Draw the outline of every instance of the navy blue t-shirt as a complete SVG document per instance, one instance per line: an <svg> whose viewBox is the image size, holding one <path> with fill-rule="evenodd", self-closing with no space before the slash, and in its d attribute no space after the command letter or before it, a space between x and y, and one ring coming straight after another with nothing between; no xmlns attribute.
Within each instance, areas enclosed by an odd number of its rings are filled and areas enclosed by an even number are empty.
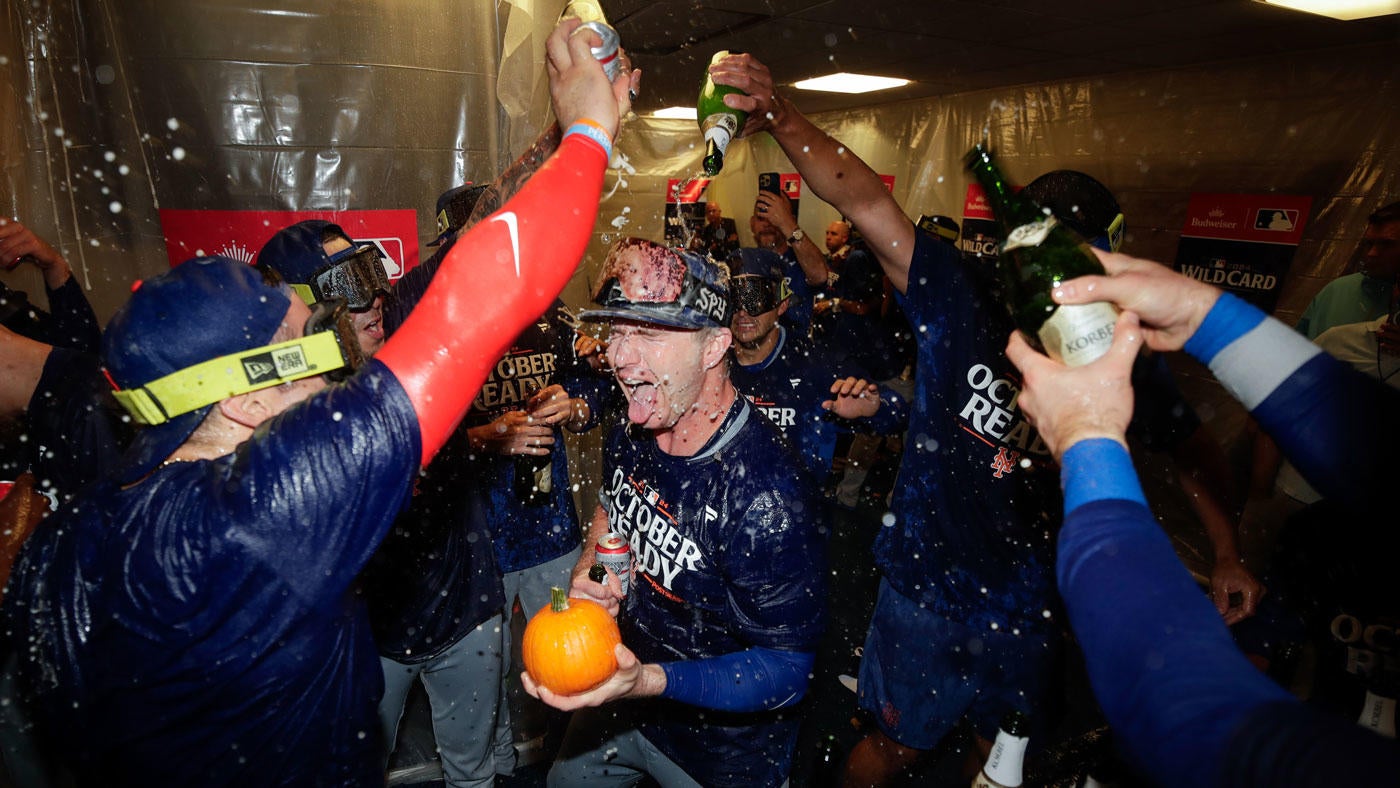
<svg viewBox="0 0 1400 788"><path fill-rule="evenodd" d="M376 707L382 693L382 672L363 604L349 588L409 496L421 454L418 424L407 394L386 367L373 361L364 372L267 422L232 454L212 461L174 462L125 490L104 479L36 530L22 551L4 601L6 636L30 647L19 651L21 684L35 697L40 729L84 783L132 785L366 785L383 783Z"/></svg>
<svg viewBox="0 0 1400 788"><path fill-rule="evenodd" d="M989 294L991 272L967 264L953 247L918 232L902 304L917 337L917 370L906 446L892 502L894 522L880 529L875 546L877 564L897 591L942 615L974 627L1043 625L1050 615L1054 591L1052 530L1060 521L1061 500L1057 469L1046 446L1018 409L1019 376L1003 352L1014 325L1003 306Z"/></svg>
<svg viewBox="0 0 1400 788"><path fill-rule="evenodd" d="M631 587L619 617L624 642L645 663L703 659L757 647L794 651L814 651L825 623L826 561L821 527L824 515L815 486L797 468L797 458L768 420L758 417L746 399L737 396L718 431L695 456L676 457L659 450L652 435L636 428L617 427L607 441L601 501L611 529L629 539L636 562ZM780 784L787 777L799 722L793 710L739 714L706 710L662 699L638 704L641 732L700 784L710 786L759 786Z"/></svg>
<svg viewBox="0 0 1400 788"><path fill-rule="evenodd" d="M487 497L486 510L498 564L502 572L520 571L563 556L579 546L582 536L571 488L563 430L559 424L552 429L555 442L550 463L551 484L550 499L545 505L528 506L514 493L515 455L481 454L477 456L479 481ZM574 330L565 319L564 305L557 299L545 313L513 341L510 350L494 365L463 422L473 427L489 423L509 411L523 409L532 393L558 382L571 396L583 398L595 415L601 409L599 390L610 383L573 353Z"/></svg>
<svg viewBox="0 0 1400 788"><path fill-rule="evenodd" d="M116 468L134 427L113 397L96 357L87 353L56 347L49 352L25 415L29 468L42 488L65 499Z"/></svg>
<svg viewBox="0 0 1400 788"><path fill-rule="evenodd" d="M858 430L880 433L894 432L901 428L907 417L907 405L897 393L885 387L880 387L881 407L873 418L854 421L841 419L822 407L823 402L832 398L830 387L835 380L851 376L871 381L870 374L848 362L824 358L808 341L794 336L778 325L779 339L768 357L752 365L734 364L731 374L732 383L779 429L798 452L808 471L818 483L823 482L831 468L838 433Z"/></svg>
<svg viewBox="0 0 1400 788"><path fill-rule="evenodd" d="M500 572L490 545L491 532L485 513L486 495L477 483L477 462L470 449L465 425L452 434L417 481L408 510L402 513L362 575L362 590L368 603L374 636L382 655L401 663L419 663L438 655L503 609L504 601ZM453 237L429 259L396 282L384 310L384 329L392 337L425 293L447 252L456 244Z"/></svg>

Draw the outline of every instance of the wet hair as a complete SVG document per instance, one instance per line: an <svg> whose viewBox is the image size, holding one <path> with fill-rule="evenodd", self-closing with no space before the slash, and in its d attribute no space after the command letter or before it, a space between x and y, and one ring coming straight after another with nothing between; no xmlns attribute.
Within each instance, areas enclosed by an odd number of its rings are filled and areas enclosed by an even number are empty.
<svg viewBox="0 0 1400 788"><path fill-rule="evenodd" d="M1382 225L1400 221L1400 201L1389 204L1380 208L1368 216L1368 224L1373 225Z"/></svg>

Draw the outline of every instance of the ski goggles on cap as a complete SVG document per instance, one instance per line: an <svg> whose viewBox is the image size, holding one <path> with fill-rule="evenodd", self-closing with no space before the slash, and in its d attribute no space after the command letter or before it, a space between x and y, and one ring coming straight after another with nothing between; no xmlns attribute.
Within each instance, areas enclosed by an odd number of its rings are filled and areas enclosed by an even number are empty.
<svg viewBox="0 0 1400 788"><path fill-rule="evenodd" d="M587 320L625 319L685 329L716 327L728 328L731 314L727 271L698 254L666 247L646 240L628 238L615 243L604 264L600 286L592 298L599 308L585 311L580 318Z"/></svg>
<svg viewBox="0 0 1400 788"><path fill-rule="evenodd" d="M762 314L777 308L783 298L781 282L754 275L740 275L731 279L731 290L736 310L741 310L752 316Z"/></svg>
<svg viewBox="0 0 1400 788"><path fill-rule="evenodd" d="M346 378L362 365L364 359L344 299L333 298L314 305L302 337L221 356L177 371L134 389L114 390L114 396L139 425L157 425L230 397L322 374L334 381Z"/></svg>
<svg viewBox="0 0 1400 788"><path fill-rule="evenodd" d="M308 285L292 284L292 288L309 306L333 298L343 299L348 309L354 312L363 311L371 307L376 297L390 294L390 285L384 264L378 248L373 244L360 244L341 251L330 257L330 264L313 275Z"/></svg>

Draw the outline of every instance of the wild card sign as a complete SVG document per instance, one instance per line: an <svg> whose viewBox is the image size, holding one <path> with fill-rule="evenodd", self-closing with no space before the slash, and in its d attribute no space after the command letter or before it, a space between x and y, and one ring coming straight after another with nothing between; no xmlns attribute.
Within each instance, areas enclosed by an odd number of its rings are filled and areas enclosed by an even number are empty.
<svg viewBox="0 0 1400 788"><path fill-rule="evenodd" d="M1176 257L1176 269L1183 274L1231 292L1268 312L1272 312L1309 215L1311 198L1307 196L1231 194L1192 194Z"/></svg>

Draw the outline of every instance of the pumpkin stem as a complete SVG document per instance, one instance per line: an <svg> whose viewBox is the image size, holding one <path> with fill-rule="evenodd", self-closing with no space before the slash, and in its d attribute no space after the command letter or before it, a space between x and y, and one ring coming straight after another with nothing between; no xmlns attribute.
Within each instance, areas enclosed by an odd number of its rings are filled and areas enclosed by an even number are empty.
<svg viewBox="0 0 1400 788"><path fill-rule="evenodd" d="M551 587L551 608L552 612L559 613L569 608L567 593L565 590L559 587Z"/></svg>

